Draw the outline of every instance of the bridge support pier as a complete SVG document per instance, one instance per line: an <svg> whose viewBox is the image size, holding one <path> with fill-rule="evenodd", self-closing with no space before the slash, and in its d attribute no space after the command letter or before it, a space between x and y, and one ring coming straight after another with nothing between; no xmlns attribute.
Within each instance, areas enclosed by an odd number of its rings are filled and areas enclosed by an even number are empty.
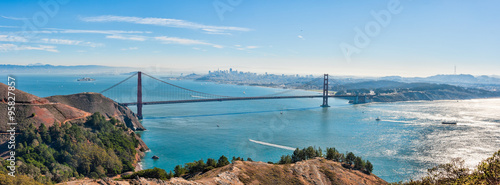
<svg viewBox="0 0 500 185"><path fill-rule="evenodd" d="M138 78L137 95L137 115L138 119L142 119L143 118L142 111L142 79L142 73L140 70L138 73Z"/></svg>
<svg viewBox="0 0 500 185"><path fill-rule="evenodd" d="M328 74L324 74L324 78L323 95L323 105L322 103L321 107L331 107L328 104L328 94L329 96L328 89Z"/></svg>

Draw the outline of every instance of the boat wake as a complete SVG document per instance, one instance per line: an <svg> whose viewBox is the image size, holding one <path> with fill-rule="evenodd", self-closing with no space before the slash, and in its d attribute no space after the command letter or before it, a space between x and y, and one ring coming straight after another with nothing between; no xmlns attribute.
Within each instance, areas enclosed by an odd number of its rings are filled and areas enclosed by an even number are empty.
<svg viewBox="0 0 500 185"><path fill-rule="evenodd" d="M253 140L251 139L248 140L251 142L252 142L263 145L274 147L293 151L296 149L291 147L279 145L265 142Z"/></svg>

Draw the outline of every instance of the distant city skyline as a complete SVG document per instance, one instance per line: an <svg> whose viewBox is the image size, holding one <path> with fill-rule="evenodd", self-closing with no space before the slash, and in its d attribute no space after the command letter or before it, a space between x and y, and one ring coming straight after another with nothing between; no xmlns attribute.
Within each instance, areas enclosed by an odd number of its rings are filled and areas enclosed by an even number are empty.
<svg viewBox="0 0 500 185"><path fill-rule="evenodd" d="M454 74L455 65L457 74L490 75L500 75L500 34L500 2L491 0L485 1L419 1L395 0L355 2L349 1L305 1L291 0L261 1L228 1L224 0L204 1L200 0L184 1L117 1L58 1L54 0L40 1L8 1L1 2L0 11L0 64L13 64L24 65L38 63L57 65L97 65L152 68L179 71L207 72L218 68L261 73L315 75L323 74L361 76L430 76L438 74Z"/></svg>

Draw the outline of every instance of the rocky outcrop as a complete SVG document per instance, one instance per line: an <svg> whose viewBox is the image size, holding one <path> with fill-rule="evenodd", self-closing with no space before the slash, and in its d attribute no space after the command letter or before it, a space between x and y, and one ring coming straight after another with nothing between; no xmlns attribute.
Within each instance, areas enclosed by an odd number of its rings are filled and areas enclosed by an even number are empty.
<svg viewBox="0 0 500 185"><path fill-rule="evenodd" d="M88 93L81 93L69 95L61 95L46 97L47 101L59 103L71 106L82 110L88 112L92 113L99 112L103 115L105 115L109 118L114 117L123 123L124 123L130 128L135 131L145 130L145 129L137 118L137 117L128 107L121 105L110 99L98 93L86 92Z"/></svg>

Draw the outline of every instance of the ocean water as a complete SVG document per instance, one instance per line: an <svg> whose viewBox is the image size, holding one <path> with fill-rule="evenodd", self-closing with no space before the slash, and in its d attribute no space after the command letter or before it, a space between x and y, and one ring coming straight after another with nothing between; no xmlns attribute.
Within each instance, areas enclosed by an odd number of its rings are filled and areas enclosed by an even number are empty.
<svg viewBox="0 0 500 185"><path fill-rule="evenodd" d="M323 148L334 147L342 152L350 151L371 161L375 167L373 173L389 182L417 179L425 175L426 169L448 162L453 158L459 157L464 159L469 167L474 167L481 161L500 149L500 99L487 99L401 102L391 103L375 103L352 105L343 99L330 98L330 108L319 108L322 100L318 99L293 99L238 101L195 103L160 105L148 105L143 108L143 124L147 131L138 132L151 149L141 163L145 169L156 167L173 170L174 166L201 159L238 156L259 161L278 161L281 155L292 154L290 148L314 146ZM98 80L91 82L79 82L75 79L82 77L75 75L16 75L17 88L42 97L60 94L69 94L83 92L99 92L128 76L89 76ZM233 96L248 96L265 95L283 91L279 89L231 85L190 81L168 81L177 85L204 92ZM114 97L114 99L132 99L135 90L133 81L122 84L123 97ZM161 85L156 84L145 88L145 96L154 97L156 88ZM441 121L457 121L458 125L442 125ZM288 94L315 94L315 92L293 91ZM159 160L150 159L154 155L160 156ZM375 121L378 116L382 121ZM135 112L135 107L129 107ZM6 78L0 82L5 83Z"/></svg>

